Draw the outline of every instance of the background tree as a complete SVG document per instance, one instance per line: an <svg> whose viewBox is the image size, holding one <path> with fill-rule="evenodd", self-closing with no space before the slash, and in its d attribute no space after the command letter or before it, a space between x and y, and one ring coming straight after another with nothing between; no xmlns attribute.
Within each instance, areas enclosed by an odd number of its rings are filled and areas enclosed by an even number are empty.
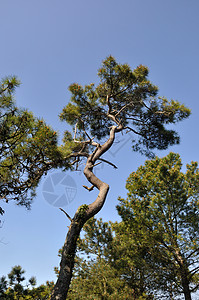
<svg viewBox="0 0 199 300"><path fill-rule="evenodd" d="M140 261L135 263L135 258L133 250L134 245L130 244L129 253L131 250L131 258L124 252L121 253L121 246L119 246L118 239L112 228L113 227L113 223L102 222L102 219L98 220L91 218L84 226L84 236L78 240L77 255L75 262L74 274L67 298L72 300L73 299L138 299L142 300L147 299L155 299L152 294L151 286L145 279L145 287L143 283L144 280L140 280L139 275L140 275L139 268L141 264ZM129 265L129 261L131 260L130 268ZM133 271L134 276L132 276L132 269Z"/></svg>
<svg viewBox="0 0 199 300"><path fill-rule="evenodd" d="M166 125L178 122L189 116L190 110L178 102L173 100L169 101L165 98L158 97L158 88L148 80L148 71L147 67L141 65L133 71L127 64L118 64L111 55L104 61L98 73L100 81L98 85L91 84L83 87L75 83L70 86L69 89L72 95L71 100L63 110L60 116L61 120L64 120L73 127L74 137L68 132L65 133L65 142L60 149L66 158L74 158L73 164L77 166L81 162L82 158L86 158L86 165L84 170L84 174L92 187L84 187L89 191L96 187L99 193L95 201L88 205L84 204L78 208L73 218L69 218L71 222L62 252L59 275L51 299L66 299L74 265L74 261L77 239L85 222L101 210L106 198L109 188L108 184L97 178L93 171L94 167L102 161L106 162L115 167L115 165L103 159L101 156L111 148L115 139L115 135L122 132L130 131L134 133L133 150L138 151L151 157L153 148L166 149L169 145L173 145L179 143L179 137L175 131L166 128ZM71 146L75 147L71 150Z"/></svg>
<svg viewBox="0 0 199 300"><path fill-rule="evenodd" d="M33 300L31 299L38 300L46 300L50 299L50 294L52 290L54 283L52 282L48 282L47 280L46 284L41 285L37 287L36 286L36 278L32 277L25 283L23 282L27 279L24 276L25 271L23 270L21 266L17 265L19 266L14 266L11 271L8 275L8 280L5 275L0 278L0 299L5 300Z"/></svg>
<svg viewBox="0 0 199 300"><path fill-rule="evenodd" d="M113 267L117 269L120 273L120 277L124 279L126 283L131 290L132 299L137 299L141 298L145 295L147 299L160 299L159 294L160 294L159 284L154 276L154 272L151 272L150 266L154 265L158 269L158 264L156 260L152 260L149 254L148 248L146 244L138 242L136 238L134 238L131 231L132 231L126 223L122 221L123 222L117 223L118 222L112 223L112 229L114 233L113 248L113 256L114 260L112 262ZM165 296L161 295L161 299L168 299L168 294L164 293ZM136 228L135 233L136 235Z"/></svg>
<svg viewBox="0 0 199 300"><path fill-rule="evenodd" d="M0 277L0 297L2 298L4 294L7 289L7 281L5 276L1 276L3 277Z"/></svg>
<svg viewBox="0 0 199 300"><path fill-rule="evenodd" d="M199 204L199 171L197 162L192 162L188 165L185 173L181 172L182 163L178 154L171 153L163 158L156 158L150 161L146 161L144 166L139 167L137 171L132 173L128 178L126 186L129 192L127 200L119 198L120 203L117 208L119 214L122 218L126 231L122 231L122 237L123 241L136 242L137 247L146 248L152 264L146 264L153 274L163 291L167 291L171 295L184 294L185 300L191 300L191 294L199 289L199 284L199 212L198 208Z"/></svg>
<svg viewBox="0 0 199 300"><path fill-rule="evenodd" d="M46 125L44 121L36 118L28 111L17 108L14 102L14 96L15 88L19 85L19 81L14 77L10 77L3 79L0 83L0 192L1 200L8 202L13 200L19 205L23 205L29 208L32 199L35 194L35 189L42 175L52 168L59 167L61 161L63 166L66 161L64 161L57 147L57 134L50 127ZM0 214L3 214L3 209L0 205Z"/></svg>

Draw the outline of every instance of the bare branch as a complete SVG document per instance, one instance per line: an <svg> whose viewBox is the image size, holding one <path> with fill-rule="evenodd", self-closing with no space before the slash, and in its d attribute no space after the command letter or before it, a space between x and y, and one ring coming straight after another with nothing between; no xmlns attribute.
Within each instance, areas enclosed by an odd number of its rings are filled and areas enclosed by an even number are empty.
<svg viewBox="0 0 199 300"><path fill-rule="evenodd" d="M88 159L89 155L87 152L83 152L79 151L81 152L74 152L63 158L66 159L74 157L87 157Z"/></svg>
<svg viewBox="0 0 199 300"><path fill-rule="evenodd" d="M131 86L127 85L127 87L122 90L121 90L113 95L113 97L120 95L123 93L127 92L125 91Z"/></svg>
<svg viewBox="0 0 199 300"><path fill-rule="evenodd" d="M123 129L130 129L128 130L134 132L134 133L139 135L142 136L144 136L132 128L128 126L127 126Z"/></svg>
<svg viewBox="0 0 199 300"><path fill-rule="evenodd" d="M77 124L76 122L75 127L74 138L73 138L75 142L76 139L77 127L78 122Z"/></svg>
<svg viewBox="0 0 199 300"><path fill-rule="evenodd" d="M108 117L119 126L120 124L120 123L115 117L115 116L109 113L108 112L107 117Z"/></svg>
<svg viewBox="0 0 199 300"><path fill-rule="evenodd" d="M75 165L74 164L79 162L79 156L78 158L74 160L71 164L71 165Z"/></svg>
<svg viewBox="0 0 199 300"><path fill-rule="evenodd" d="M149 110L152 111L152 109L146 105L146 103L142 100L140 101L143 105L144 106Z"/></svg>
<svg viewBox="0 0 199 300"><path fill-rule="evenodd" d="M84 185L82 186L89 191L89 192L93 190L94 189L94 185L93 184L90 188Z"/></svg>
<svg viewBox="0 0 199 300"><path fill-rule="evenodd" d="M137 119L133 117L128 117L125 119L135 121L142 124L147 125L147 123L142 121L141 119Z"/></svg>
<svg viewBox="0 0 199 300"><path fill-rule="evenodd" d="M86 146L87 145L83 143L81 150L78 152L81 153L85 150Z"/></svg>
<svg viewBox="0 0 199 300"><path fill-rule="evenodd" d="M92 166L94 167L98 165L102 163L100 162L97 163Z"/></svg>
<svg viewBox="0 0 199 300"><path fill-rule="evenodd" d="M85 130L86 129L83 129L86 136L87 136L90 142L91 140L92 142L93 138L91 138ZM84 127L84 126L83 125L83 127Z"/></svg>
<svg viewBox="0 0 199 300"><path fill-rule="evenodd" d="M60 208L59 208L63 213L64 211L64 213L68 218L72 223L72 219L64 209Z"/></svg>
<svg viewBox="0 0 199 300"><path fill-rule="evenodd" d="M87 132L86 132L84 128L83 130L85 134L88 138L88 140L84 141L82 141L76 140L76 135L77 131L76 130L76 125L75 128L74 142L77 143L83 144L83 148L86 144L94 145L93 146L97 147L99 145L98 143L93 141L94 140L94 136L92 139Z"/></svg>
<svg viewBox="0 0 199 300"><path fill-rule="evenodd" d="M85 134L88 138L88 140L86 141L82 141L76 140L77 130L78 121L75 125L75 129L74 138L73 137L74 142L79 143L86 144L90 144L95 145L96 143L93 144L93 139L95 138L91 138L87 132L86 131L84 127L84 123L82 119L79 120L81 121L83 126L83 130Z"/></svg>
<svg viewBox="0 0 199 300"><path fill-rule="evenodd" d="M106 160L102 158L99 158L97 159L108 164L112 166L116 169L117 169L117 166L107 160Z"/></svg>
<svg viewBox="0 0 199 300"><path fill-rule="evenodd" d="M122 107L117 113L115 116L116 117L127 107L132 103L128 103Z"/></svg>
<svg viewBox="0 0 199 300"><path fill-rule="evenodd" d="M197 252L199 252L199 248L195 249L186 257L187 261L191 256Z"/></svg>

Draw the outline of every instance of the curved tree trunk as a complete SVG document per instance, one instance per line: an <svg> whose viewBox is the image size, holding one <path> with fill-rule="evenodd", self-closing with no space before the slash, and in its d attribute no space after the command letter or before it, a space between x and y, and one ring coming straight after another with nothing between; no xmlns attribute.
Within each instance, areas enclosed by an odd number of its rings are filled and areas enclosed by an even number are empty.
<svg viewBox="0 0 199 300"><path fill-rule="evenodd" d="M93 168L95 163L100 157L104 153L111 147L114 141L115 137L115 133L122 130L122 126L113 126L110 131L110 136L108 140L102 145L96 145L96 148L92 154L88 157L86 165L84 170L84 174L89 182L100 191L95 201L89 205L85 204L79 207L72 220L66 238L63 248L59 274L58 279L56 283L51 296L51 300L64 300L66 299L71 280L74 263L77 241L81 230L86 221L92 217L100 211L104 203L109 189L109 185L103 182L98 178L97 178L93 172Z"/></svg>

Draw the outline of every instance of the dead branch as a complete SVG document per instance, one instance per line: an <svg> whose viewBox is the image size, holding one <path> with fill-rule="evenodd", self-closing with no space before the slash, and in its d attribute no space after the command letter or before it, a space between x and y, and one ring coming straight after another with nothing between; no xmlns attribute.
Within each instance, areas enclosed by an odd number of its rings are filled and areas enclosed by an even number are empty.
<svg viewBox="0 0 199 300"><path fill-rule="evenodd" d="M97 163L92 166L94 167L98 165L102 163L100 162Z"/></svg>
<svg viewBox="0 0 199 300"><path fill-rule="evenodd" d="M97 159L108 164L112 166L116 169L117 169L117 166L112 163L109 161L102 158L99 158Z"/></svg>
<svg viewBox="0 0 199 300"><path fill-rule="evenodd" d="M89 191L89 192L93 190L94 189L94 185L93 184L90 188L84 185L82 186Z"/></svg>
<svg viewBox="0 0 199 300"><path fill-rule="evenodd" d="M68 218L72 223L72 219L64 209L60 208L59 208L63 213L64 211L64 213Z"/></svg>

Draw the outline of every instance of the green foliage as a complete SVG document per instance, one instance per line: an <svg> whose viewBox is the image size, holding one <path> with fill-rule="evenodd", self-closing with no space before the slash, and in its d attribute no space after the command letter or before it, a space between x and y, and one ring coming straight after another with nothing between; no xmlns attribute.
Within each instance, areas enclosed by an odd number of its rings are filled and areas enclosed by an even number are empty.
<svg viewBox="0 0 199 300"><path fill-rule="evenodd" d="M8 281L4 275L0 279L0 299L7 300L33 300L31 299L38 300L49 300L52 289L54 285L53 281L52 283L47 281L45 285L42 285L38 287L34 287L36 286L36 279L35 277L31 277L28 282L29 283L24 284L25 279L24 275L25 271L20 267L22 266L14 266L8 276Z"/></svg>
<svg viewBox="0 0 199 300"><path fill-rule="evenodd" d="M74 276L68 295L68 299L72 300L81 299L94 299L98 300L105 299L109 300L120 299L133 299L131 290L127 286L124 281L119 278L117 271L112 268L109 264L107 264L105 260L101 259L100 261L96 262L91 261L89 262L83 261L79 263L81 267L81 272L78 276Z"/></svg>
<svg viewBox="0 0 199 300"><path fill-rule="evenodd" d="M8 202L12 199L19 205L23 205L29 208L37 186L43 174L54 168L72 169L75 163L79 163L81 158L89 156L86 177L96 188L96 180L91 180L88 173L93 171L96 162L111 146L117 132L130 131L134 134L133 141L133 149L149 156L153 155L153 149L166 149L169 145L179 144L179 135L166 126L182 120L190 116L190 110L175 100L168 101L166 98L158 97L158 88L148 80L148 68L140 65L134 71L126 64L118 64L111 55L102 62L102 67L98 71L99 81L98 85L91 84L84 87L76 83L72 84L69 88L71 99L60 115L60 119L66 122L73 127L74 137L66 130L61 147L57 145L57 134L42 120L37 119L28 111L17 108L14 103L13 94L19 83L15 77L5 78L0 84L0 184L1 198ZM120 261L121 249L116 251L115 243L119 243L117 239L113 237L108 224L98 223L96 237L90 226L91 233L89 240L95 239L99 242L96 250L94 243L81 245L86 252L90 247L95 253L96 259L89 262L83 262L96 279L99 275L103 279L99 282L95 281L96 289L95 297L98 297L97 290L103 295L103 299L125 298L129 300L129 295L139 299L150 298L146 285L145 272L141 266L137 263L140 251L136 250L132 252L136 258L130 267L130 276ZM22 294L24 290L20 282L15 284L16 291L9 287L6 292ZM88 207L87 205L83 205L76 216L82 218L84 224L83 217ZM104 144L100 146L99 141L111 134L111 138ZM156 230L153 236L162 234ZM193 213L187 206L187 213ZM190 174L195 170L190 166ZM80 278L86 278L86 272ZM29 283L35 284L34 278ZM0 215L4 212L0 207ZM104 240L99 236L104 234ZM102 248L101 244L108 244ZM82 289L87 294L88 290ZM65 271L68 266L64 266Z"/></svg>
<svg viewBox="0 0 199 300"><path fill-rule="evenodd" d="M157 97L158 88L148 80L148 68L141 65L133 70L126 64L118 64L114 58L110 56L102 62L102 66L98 72L100 83L96 86L92 84L83 87L76 83L72 84L69 88L71 95L71 100L65 107L60 115L60 119L67 121L74 128L75 138L66 130L62 145L58 147L57 142L57 133L47 126L44 121L36 118L29 112L16 107L14 101L14 92L20 83L16 77L7 77L0 82L0 184L1 198L9 202L11 198L19 205L30 207L31 201L35 194L35 190L40 180L41 176L51 169L59 167L67 169L73 167L72 158L79 162L81 156L87 157L89 150L93 151L93 140L92 136L99 140L108 136L112 125L116 125L122 130L131 130L135 135L133 142L133 149L150 156L154 148L165 149L169 146L179 142L179 138L175 131L166 129L165 125L177 122L189 116L190 110L178 102L173 100L169 101L165 98ZM0 215L4 212L0 207Z"/></svg>
<svg viewBox="0 0 199 300"><path fill-rule="evenodd" d="M60 119L72 125L76 132L78 128L79 135L84 138L89 135L94 137L99 140L109 135L110 126L117 124L121 126L125 129L131 130L135 135L133 142L133 150L138 151L150 156L154 148L165 149L170 145L179 144L179 137L175 131L166 128L165 125L178 122L186 118L190 115L190 110L178 102L173 100L169 101L165 98L157 96L159 89L148 80L148 68L141 65L132 71L128 64L118 64L112 55L102 62L102 67L99 69L98 74L100 81L98 85L91 84L84 87L76 83L72 84L69 88L71 94L71 99L60 115Z"/></svg>
<svg viewBox="0 0 199 300"><path fill-rule="evenodd" d="M84 236L78 240L77 255L74 272L69 294L69 299L168 299L177 299L180 294L185 293L185 284L188 284L188 288L192 294L198 289L199 279L198 255L199 251L199 216L198 212L199 174L198 164L194 161L187 165L186 173L182 172L182 163L178 154L171 153L167 156L146 161L144 166L139 167L137 171L132 173L127 180L128 198L124 199L119 198L120 203L117 207L118 212L122 219L122 222L109 223L94 219L90 219L84 226Z"/></svg>
<svg viewBox="0 0 199 300"><path fill-rule="evenodd" d="M22 270L21 266L17 266L13 267L11 271L8 275L10 285L20 285L21 282L25 280L25 277L22 275L26 272L23 270Z"/></svg>
<svg viewBox="0 0 199 300"><path fill-rule="evenodd" d="M0 86L0 152L1 156L0 161L0 186L1 198L9 202L10 199L15 200L18 205L23 205L29 208L32 198L35 194L35 189L42 175L49 170L54 167L62 166L69 167L67 160L64 160L63 155L58 148L57 143L57 133L47 126L44 121L36 118L28 111L17 108L14 103L13 95L15 88L19 85L19 81L14 76L1 81ZM2 208L0 208L0 215L4 212Z"/></svg>
<svg viewBox="0 0 199 300"><path fill-rule="evenodd" d="M129 268L125 276L126 269L128 268L119 262L124 258L125 253L121 254L117 243L115 234L112 229L113 223L102 222L102 219L98 220L92 218L84 225L84 237L78 240L78 246L74 274L68 297L68 299L115 299L149 299L154 299L151 293L144 289L136 282L136 278L129 279L131 276L131 272Z"/></svg>
<svg viewBox="0 0 199 300"><path fill-rule="evenodd" d="M3 277L0 277L0 297L3 297L4 293L7 289L7 281L5 276L1 276Z"/></svg>
<svg viewBox="0 0 199 300"><path fill-rule="evenodd" d="M119 215L122 217L123 222L118 225L118 231L122 230L122 235L123 243L134 243L140 251L146 250L146 257L144 257L143 263L149 270L153 271L153 275L161 290L176 294L184 292L186 284L182 282L185 277L191 292L195 292L198 288L198 274L199 268L195 265L198 261L199 238L199 215L198 211L199 181L199 170L196 162L192 162L188 165L185 173L181 172L182 165L181 160L178 154L171 153L163 158L156 157L154 160L146 161L144 166L139 167L137 171L132 173L128 178L126 186L129 192L127 200L119 198L120 203L117 207ZM124 226L126 232L120 228L120 226Z"/></svg>
<svg viewBox="0 0 199 300"><path fill-rule="evenodd" d="M92 254L100 257L107 258L109 251L106 250L111 249L111 248L113 237L112 231L109 223L105 222L102 222L102 219L97 220L94 218L89 219L84 226L85 235L84 233L84 239L79 239L78 245L78 249L79 251L83 250L87 255Z"/></svg>

